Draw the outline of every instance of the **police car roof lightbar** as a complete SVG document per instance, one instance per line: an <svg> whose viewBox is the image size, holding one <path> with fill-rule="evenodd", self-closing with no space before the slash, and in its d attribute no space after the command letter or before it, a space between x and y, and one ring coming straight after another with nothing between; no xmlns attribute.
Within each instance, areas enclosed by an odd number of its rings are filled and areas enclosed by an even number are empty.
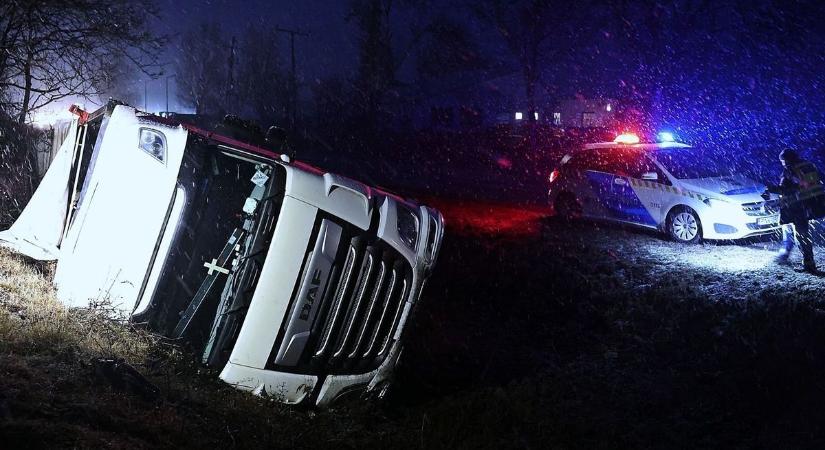
<svg viewBox="0 0 825 450"><path fill-rule="evenodd" d="M658 133L657 138L659 142L675 142L675 138L672 132L663 131Z"/></svg>
<svg viewBox="0 0 825 450"><path fill-rule="evenodd" d="M621 133L614 139L614 143L619 144L638 144L640 141L639 137L633 133Z"/></svg>

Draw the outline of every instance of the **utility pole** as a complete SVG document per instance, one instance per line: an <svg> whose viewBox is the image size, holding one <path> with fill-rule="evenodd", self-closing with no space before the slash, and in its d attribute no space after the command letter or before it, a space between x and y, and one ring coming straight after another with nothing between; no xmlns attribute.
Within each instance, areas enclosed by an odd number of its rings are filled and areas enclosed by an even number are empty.
<svg viewBox="0 0 825 450"><path fill-rule="evenodd" d="M276 31L290 35L291 57L291 66L290 89L290 117L291 127L294 128L296 124L297 108L297 85L296 68L295 45L295 36L308 37L310 34L297 30L282 28L276 25Z"/></svg>
<svg viewBox="0 0 825 450"><path fill-rule="evenodd" d="M148 111L147 104L147 95L148 91L147 82L148 81L144 80L144 111Z"/></svg>
<svg viewBox="0 0 825 450"><path fill-rule="evenodd" d="M165 76L166 101L166 108L165 112L168 117L169 109L169 79L172 78L176 77L176 74Z"/></svg>
<svg viewBox="0 0 825 450"><path fill-rule="evenodd" d="M236 37L232 36L231 45L229 54L228 67L228 85L225 94L224 107L227 108L231 107L234 108L235 106L234 102L230 103L230 97L233 93L234 89L234 66L235 62L236 42ZM233 112L231 111L227 110L227 112Z"/></svg>

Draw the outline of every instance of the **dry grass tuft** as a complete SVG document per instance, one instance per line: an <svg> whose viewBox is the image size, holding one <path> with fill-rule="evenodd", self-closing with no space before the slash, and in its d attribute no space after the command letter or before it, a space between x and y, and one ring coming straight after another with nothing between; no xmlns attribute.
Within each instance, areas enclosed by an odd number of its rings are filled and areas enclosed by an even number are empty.
<svg viewBox="0 0 825 450"><path fill-rule="evenodd" d="M132 327L124 320L116 316L113 309L105 301L86 308L68 308L57 301L54 289L50 281L53 270L50 264L31 265L21 257L0 248L0 348L62 353L73 352L82 357L103 356L140 362L147 358L155 339L152 335Z"/></svg>

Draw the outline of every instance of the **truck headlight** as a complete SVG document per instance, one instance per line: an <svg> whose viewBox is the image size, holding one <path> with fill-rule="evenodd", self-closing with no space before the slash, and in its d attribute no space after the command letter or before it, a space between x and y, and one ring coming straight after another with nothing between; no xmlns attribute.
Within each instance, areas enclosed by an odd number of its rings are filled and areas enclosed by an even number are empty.
<svg viewBox="0 0 825 450"><path fill-rule="evenodd" d="M417 244L419 232L419 218L411 209L403 205L399 205L397 209L397 231L400 238L408 247L414 250Z"/></svg>
<svg viewBox="0 0 825 450"><path fill-rule="evenodd" d="M162 132L146 128L141 128L139 138L139 148L165 165L167 153L165 137Z"/></svg>

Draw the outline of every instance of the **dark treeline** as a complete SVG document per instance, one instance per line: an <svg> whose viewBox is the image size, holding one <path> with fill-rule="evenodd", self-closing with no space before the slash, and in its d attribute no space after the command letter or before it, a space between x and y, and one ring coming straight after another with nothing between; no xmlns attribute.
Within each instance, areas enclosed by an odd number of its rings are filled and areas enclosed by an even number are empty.
<svg viewBox="0 0 825 450"><path fill-rule="evenodd" d="M519 108L528 123L565 98L612 98L626 127L640 130L670 127L684 140L716 143L727 152L745 146L753 166L783 145L794 145L822 152L825 123L820 74L825 65L824 7L816 1L738 0L615 1L499 0L348 0L347 25L358 56L336 75L300 73L293 79L288 37L269 21L253 19L247 27L233 28L219 23L183 24L163 54L164 37L152 34L149 22L162 12L145 1L137 7L128 2L22 0L4 3L0 10L0 108L5 116L22 123L41 107L72 96L115 96L140 106L141 90L129 73L158 78L176 76L178 99L202 114L219 116L230 112L257 121L264 127L273 124L289 125L297 136L312 139L311 147L364 156L392 153L387 147L417 151L432 132L421 120L443 96L461 117L459 132L466 133L492 121L483 119ZM454 140L435 144L436 153L470 153ZM481 86L499 86L507 101L485 98ZM339 65L337 54L308 56ZM299 39L310 39L326 30L306 29ZM491 145L464 138L464 148Z"/></svg>

